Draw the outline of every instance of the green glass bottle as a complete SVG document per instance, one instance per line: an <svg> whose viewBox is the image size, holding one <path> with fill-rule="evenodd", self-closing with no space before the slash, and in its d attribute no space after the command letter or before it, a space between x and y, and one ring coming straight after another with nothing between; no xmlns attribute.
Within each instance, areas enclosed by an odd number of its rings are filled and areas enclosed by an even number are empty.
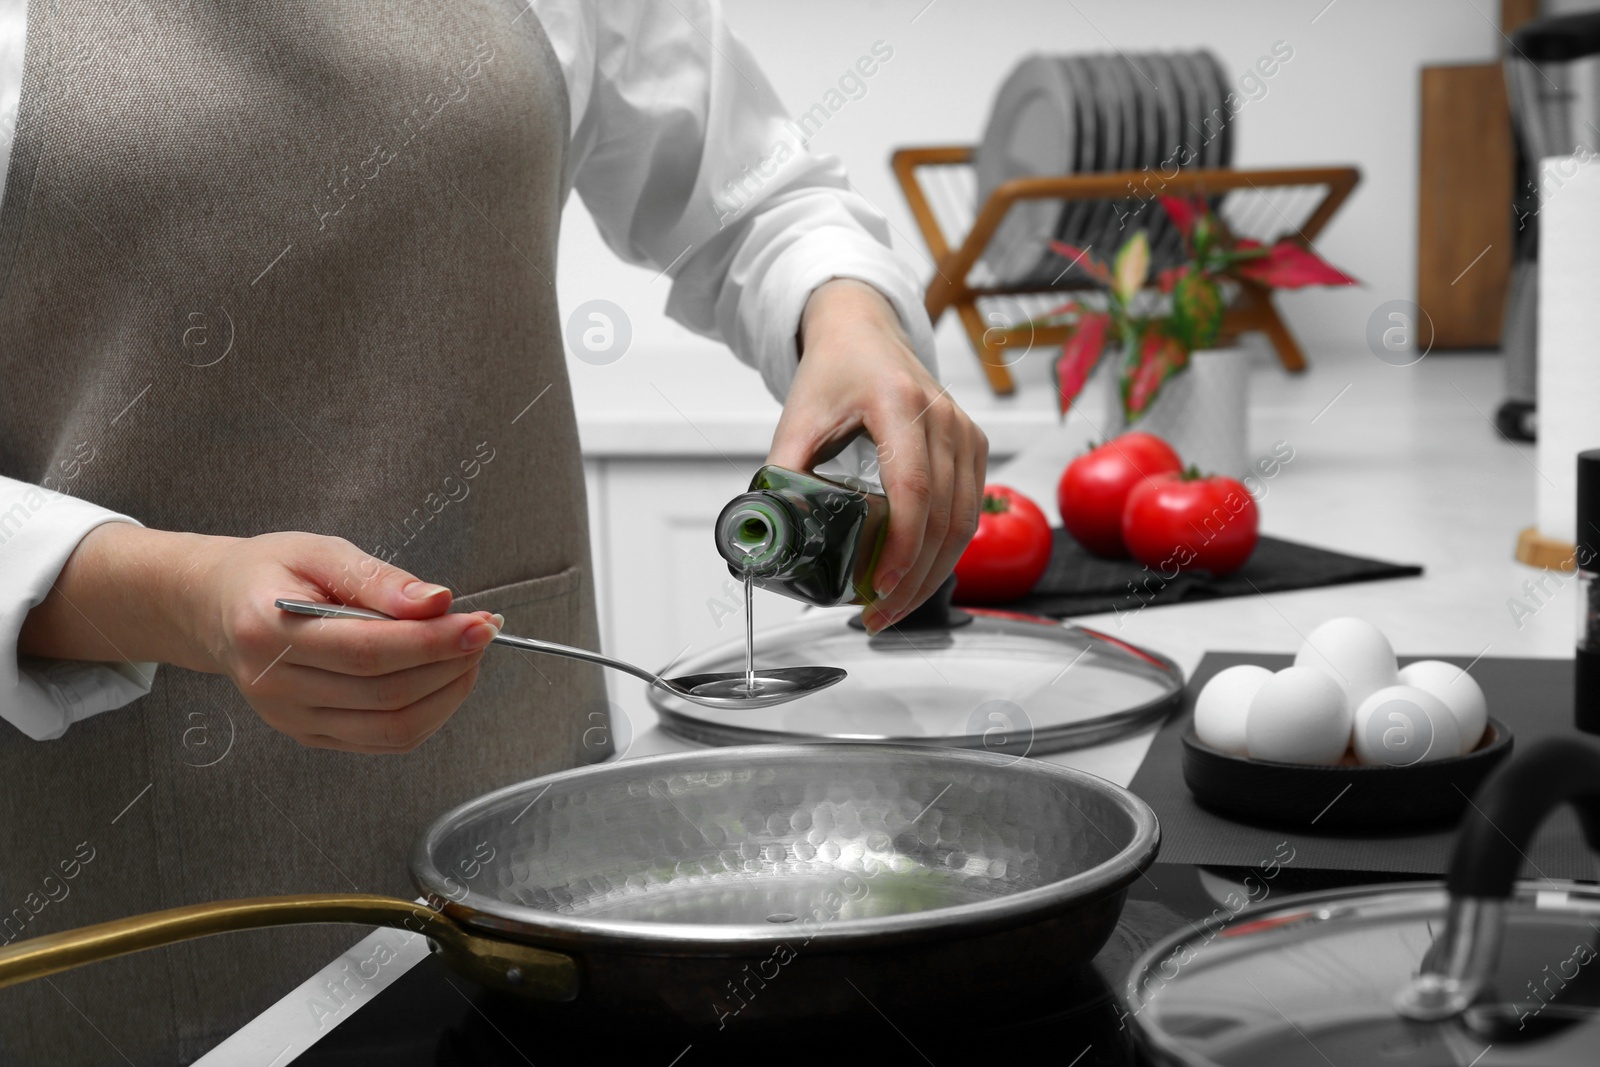
<svg viewBox="0 0 1600 1067"><path fill-rule="evenodd" d="M888 500L881 493L854 479L797 472L767 464L756 473L748 491L727 503L715 524L716 546L733 576L794 599L820 606L869 603L873 598L872 577L888 522Z"/></svg>

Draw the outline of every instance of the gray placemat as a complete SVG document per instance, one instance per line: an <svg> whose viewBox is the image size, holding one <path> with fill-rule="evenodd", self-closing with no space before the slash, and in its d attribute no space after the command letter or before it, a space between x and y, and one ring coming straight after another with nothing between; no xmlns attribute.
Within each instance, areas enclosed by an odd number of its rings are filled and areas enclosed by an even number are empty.
<svg viewBox="0 0 1600 1067"><path fill-rule="evenodd" d="M1448 869L1453 830L1388 835L1370 832L1356 836L1305 829L1251 826L1207 811L1197 804L1183 781L1181 734L1191 726L1194 697L1209 678L1227 667L1252 662L1276 671L1292 663L1292 656L1242 653L1207 653L1190 679L1182 706L1160 730L1129 788L1153 807L1161 824L1160 859L1164 862L1252 867L1273 859L1281 841L1293 848L1292 866L1302 868L1441 875ZM1573 727L1572 661L1484 657L1471 666L1471 673L1485 692L1490 713L1511 728L1516 751L1544 738L1563 735L1582 736ZM1529 852L1522 876L1594 880L1600 860L1586 848L1576 817L1565 807L1546 820ZM1470 662L1460 657L1437 657L1464 667Z"/></svg>

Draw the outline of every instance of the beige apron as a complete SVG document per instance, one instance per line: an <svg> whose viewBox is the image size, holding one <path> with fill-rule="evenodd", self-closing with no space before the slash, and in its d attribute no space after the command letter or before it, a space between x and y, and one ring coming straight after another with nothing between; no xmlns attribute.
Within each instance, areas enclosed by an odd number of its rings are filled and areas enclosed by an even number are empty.
<svg viewBox="0 0 1600 1067"><path fill-rule="evenodd" d="M0 474L65 490L162 528L240 536L288 529L331 534L457 592L458 606L502 612L516 632L596 647L583 480L552 284L569 120L562 74L535 17L507 0L132 0L31 0L19 131L0 213ZM413 754L383 758L306 749L263 725L226 679L163 667L150 696L37 743L0 724L0 942L191 902L252 895L354 889L414 896L405 868L413 838L433 817L470 796L605 754L603 680L587 666L495 648L487 654L475 693L444 729ZM356 927L312 927L223 936L79 970L0 993L0 1064L187 1063L360 938ZM306 1015L327 1024L343 1001L331 990Z"/></svg>

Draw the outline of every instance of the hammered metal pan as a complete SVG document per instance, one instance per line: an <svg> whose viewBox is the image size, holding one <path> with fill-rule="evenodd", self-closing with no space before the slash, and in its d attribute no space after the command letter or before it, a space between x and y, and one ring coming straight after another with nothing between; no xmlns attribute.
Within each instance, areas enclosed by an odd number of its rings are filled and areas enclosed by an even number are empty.
<svg viewBox="0 0 1600 1067"><path fill-rule="evenodd" d="M1036 761L976 752L876 745L827 744L730 748L637 759L563 772L502 789L467 803L437 819L414 847L410 871L425 903L365 894L320 894L195 905L32 939L0 949L0 987L135 951L231 930L327 921L395 927L426 935L456 971L490 988L521 995L561 1016L620 1013L693 1027L849 1017L879 1011L896 1018L928 1017L1000 998L1010 1007L1047 1001L1052 985L1092 958L1115 926L1129 884L1154 861L1160 836L1153 811L1129 792L1094 776Z"/></svg>

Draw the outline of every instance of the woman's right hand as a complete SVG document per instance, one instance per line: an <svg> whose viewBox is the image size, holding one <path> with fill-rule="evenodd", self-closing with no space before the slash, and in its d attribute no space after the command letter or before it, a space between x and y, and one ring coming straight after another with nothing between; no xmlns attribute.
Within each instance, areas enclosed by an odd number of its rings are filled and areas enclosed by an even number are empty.
<svg viewBox="0 0 1600 1067"><path fill-rule="evenodd" d="M450 613L451 592L374 558L343 539L303 533L277 533L242 539L168 533L116 522L99 526L81 541L49 596L27 616L20 649L27 655L96 660L157 661L229 677L262 720L304 745L371 753L409 752L437 731L472 691L482 654L503 621L485 612ZM340 602L376 610L402 621L388 622L316 618L284 612L273 604L279 598Z"/></svg>

